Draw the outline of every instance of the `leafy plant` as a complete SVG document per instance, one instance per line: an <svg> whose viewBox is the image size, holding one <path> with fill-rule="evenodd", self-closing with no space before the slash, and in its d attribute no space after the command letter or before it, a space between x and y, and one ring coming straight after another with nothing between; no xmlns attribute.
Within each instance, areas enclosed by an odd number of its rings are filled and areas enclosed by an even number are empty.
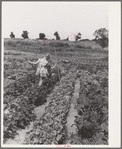
<svg viewBox="0 0 122 149"><path fill-rule="evenodd" d="M108 82L107 78L107 74L105 73L100 72L95 75L97 76L93 78L92 75L84 71L83 73L83 70L81 75L80 92L80 97L78 100L78 105L77 107L79 115L76 119L75 121L78 129L79 130L78 132L81 137L83 144L85 139L87 139L87 144L91 144L100 143L106 144L107 143L107 139L106 138L106 142L103 138L107 137L108 133L108 127L107 123L108 119L108 106L107 91L108 90L104 89L108 87L107 82ZM99 137L101 140L98 141L98 134L101 134L102 133L101 138L99 135ZM93 138L93 141L90 141L91 138ZM102 139L105 141L102 142ZM97 77L97 81L96 79Z"/></svg>
<svg viewBox="0 0 122 149"><path fill-rule="evenodd" d="M48 84L42 85L41 87L37 87L37 85L38 77L37 80L33 74L28 74L27 76L15 81L15 83L9 85L6 89L6 91L4 95L4 104L7 104L8 113L4 115L4 140L6 140L9 138L14 138L17 133L16 132L18 128L24 129L29 123L35 119L35 117L32 111L33 111L34 107L38 105L38 106L46 102L46 98L47 94L49 94L53 87L54 86L49 87ZM8 103L9 101L9 105Z"/></svg>

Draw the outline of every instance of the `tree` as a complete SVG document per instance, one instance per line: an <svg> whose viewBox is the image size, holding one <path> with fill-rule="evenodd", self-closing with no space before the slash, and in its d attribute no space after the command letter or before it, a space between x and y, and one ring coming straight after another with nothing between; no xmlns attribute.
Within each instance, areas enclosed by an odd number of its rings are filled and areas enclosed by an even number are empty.
<svg viewBox="0 0 122 149"><path fill-rule="evenodd" d="M39 39L43 39L41 40L45 39L45 34L44 33L40 33L39 35Z"/></svg>
<svg viewBox="0 0 122 149"><path fill-rule="evenodd" d="M97 30L92 34L95 36L95 39L103 48L108 46L108 30L105 28L101 28Z"/></svg>
<svg viewBox="0 0 122 149"><path fill-rule="evenodd" d="M75 36L75 40L78 41L78 39L81 39L81 33L80 32Z"/></svg>
<svg viewBox="0 0 122 149"><path fill-rule="evenodd" d="M96 30L93 35L95 36L95 39L103 39L108 38L108 30L105 28L101 28L97 30Z"/></svg>
<svg viewBox="0 0 122 149"><path fill-rule="evenodd" d="M54 36L56 36L56 40L60 40L60 37L57 31L56 33L55 31Z"/></svg>
<svg viewBox="0 0 122 149"><path fill-rule="evenodd" d="M24 39L29 38L28 36L29 32L25 31L24 30L22 35L21 35Z"/></svg>
<svg viewBox="0 0 122 149"><path fill-rule="evenodd" d="M10 35L11 38L15 38L15 36L12 31Z"/></svg>

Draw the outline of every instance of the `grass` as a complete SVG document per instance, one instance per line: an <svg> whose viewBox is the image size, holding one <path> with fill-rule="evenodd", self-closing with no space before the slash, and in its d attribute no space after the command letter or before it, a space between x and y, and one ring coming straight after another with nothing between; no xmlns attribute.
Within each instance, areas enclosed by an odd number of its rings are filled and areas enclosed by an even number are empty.
<svg viewBox="0 0 122 149"><path fill-rule="evenodd" d="M50 47L50 48L55 46L56 47L69 47L73 46L77 48L91 49L95 49L99 48L99 49L102 47L95 43L97 42L94 41L55 41L57 40L53 41L55 40L50 41L52 40L47 41L49 40L45 41L37 41L26 39L28 40L21 39L15 40L17 39L5 39L4 42L5 47L7 45L13 47L21 46L36 47L43 46L41 47L47 46L45 47Z"/></svg>
<svg viewBox="0 0 122 149"><path fill-rule="evenodd" d="M55 42L50 42L49 45L53 47L69 47L69 44L61 41L62 42L57 42L53 41Z"/></svg>

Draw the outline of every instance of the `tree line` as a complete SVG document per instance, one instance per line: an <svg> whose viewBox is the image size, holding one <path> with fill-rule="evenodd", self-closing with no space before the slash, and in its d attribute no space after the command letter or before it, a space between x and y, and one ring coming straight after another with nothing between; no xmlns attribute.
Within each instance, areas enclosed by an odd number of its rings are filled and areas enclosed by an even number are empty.
<svg viewBox="0 0 122 149"><path fill-rule="evenodd" d="M92 34L95 36L95 40L94 38L93 40L98 42L102 47L104 47L108 46L108 38L109 40L108 34L108 30L105 28L101 28L97 30ZM43 33L39 33L39 38L36 39L44 40L48 40L49 39L45 38L47 36ZM30 37L28 36L29 32L27 31L23 31L22 35L21 35L24 39L28 39ZM57 30L54 34L54 35L56 38L56 40L61 40L60 36ZM81 39L81 33L80 32L76 35L75 36L75 41L77 41ZM11 32L10 37L11 38L15 38L15 36L13 32ZM64 39L65 41L69 41L69 37L65 38L67 39Z"/></svg>
<svg viewBox="0 0 122 149"><path fill-rule="evenodd" d="M30 37L28 36L29 32L27 31L23 31L22 35L21 35L24 39L28 39ZM43 33L39 33L39 38L37 39L43 40L47 40L47 38L44 38L47 36ZM54 34L54 35L56 38L56 40L61 40L60 36L57 30ZM76 42L78 39L81 39L81 33L78 33L75 37ZM11 31L10 38L15 38L15 34L12 32ZM67 40L68 42L69 38L68 36L66 39L63 40Z"/></svg>

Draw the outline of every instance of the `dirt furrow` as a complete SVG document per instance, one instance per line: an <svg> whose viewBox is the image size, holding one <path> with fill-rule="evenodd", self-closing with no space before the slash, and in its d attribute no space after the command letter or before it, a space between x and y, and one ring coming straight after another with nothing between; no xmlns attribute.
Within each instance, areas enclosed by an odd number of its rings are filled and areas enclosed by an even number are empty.
<svg viewBox="0 0 122 149"><path fill-rule="evenodd" d="M71 100L71 104L69 112L67 118L66 128L66 132L67 136L64 142L64 144L75 144L75 139L77 135L77 129L76 125L74 121L75 119L78 115L76 107L77 105L77 100L79 97L80 82L79 78L78 77L75 83L75 88L72 99Z"/></svg>

